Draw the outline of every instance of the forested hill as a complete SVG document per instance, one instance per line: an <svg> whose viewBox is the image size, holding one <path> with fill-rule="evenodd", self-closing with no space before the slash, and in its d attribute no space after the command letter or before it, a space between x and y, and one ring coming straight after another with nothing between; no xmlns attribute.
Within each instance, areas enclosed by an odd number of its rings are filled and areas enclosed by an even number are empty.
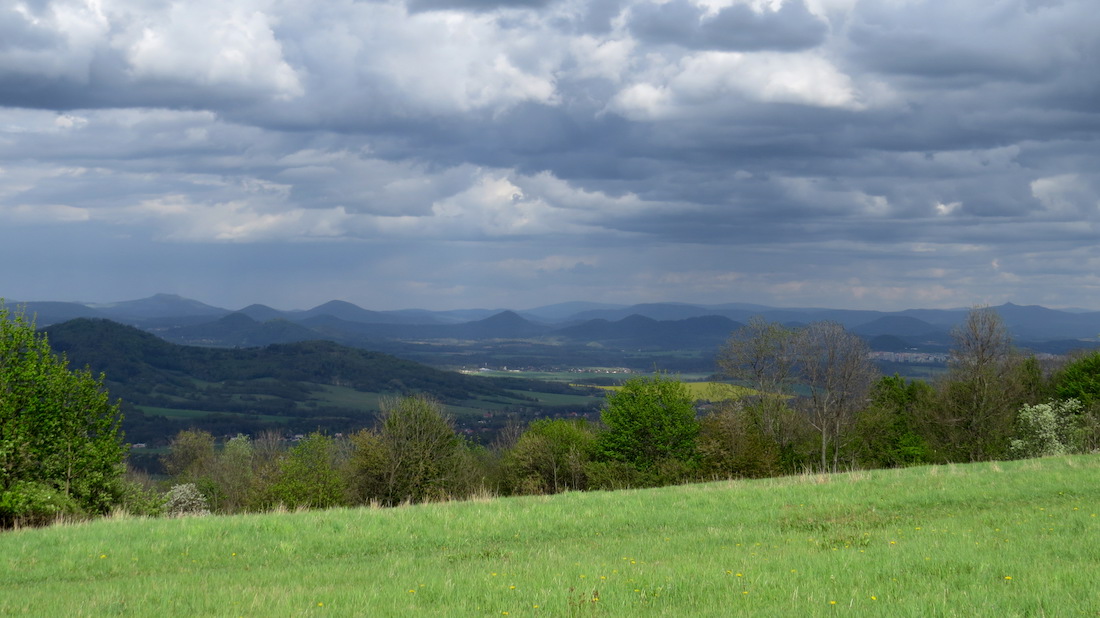
<svg viewBox="0 0 1100 618"><path fill-rule="evenodd" d="M467 398L472 395L500 395L505 390L498 382L437 369L381 353L345 347L328 341L311 341L241 349L209 348L171 344L139 329L104 320L76 319L46 329L52 348L67 355L72 365L78 367L89 366L94 373L105 373L109 385L120 386L126 391L153 392L159 384L167 383L182 375L208 382L240 381L271 379L282 382L304 382L350 387L360 391L401 393L424 392L443 398Z"/></svg>
<svg viewBox="0 0 1100 618"><path fill-rule="evenodd" d="M220 414L216 420L225 431L253 431L263 428L257 419L275 416L291 420L289 427L325 427L337 431L370 424L380 395L427 394L455 407L476 408L488 401L496 409L539 407L540 393L580 393L567 385L528 380L479 377L441 370L386 354L342 346L329 341L311 341L238 349L185 346L170 343L136 328L101 319L79 318L44 329L54 350L65 354L74 368L88 367L96 374L103 373L112 398L120 398L127 404L128 434L133 441L158 441L165 436L139 426L144 417L158 415L177 416L196 426L204 426L204 415Z"/></svg>

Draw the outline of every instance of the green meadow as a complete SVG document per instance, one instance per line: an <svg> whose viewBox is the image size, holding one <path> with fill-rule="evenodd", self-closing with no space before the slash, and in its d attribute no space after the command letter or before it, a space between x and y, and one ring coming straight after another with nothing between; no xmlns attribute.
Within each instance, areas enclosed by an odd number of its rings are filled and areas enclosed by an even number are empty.
<svg viewBox="0 0 1100 618"><path fill-rule="evenodd" d="M446 616L1075 616L1100 614L1100 456L1074 456L1022 461L924 467L699 484L657 489L476 500L382 509L372 508L177 519L115 518L0 533L0 614L51 616L277 616L308 615L371 616L439 615Z"/></svg>

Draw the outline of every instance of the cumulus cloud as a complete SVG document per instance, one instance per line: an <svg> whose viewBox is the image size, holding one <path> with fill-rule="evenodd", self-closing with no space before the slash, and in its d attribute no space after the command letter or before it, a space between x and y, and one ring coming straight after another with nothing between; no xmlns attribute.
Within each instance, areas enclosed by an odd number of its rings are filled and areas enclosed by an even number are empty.
<svg viewBox="0 0 1100 618"><path fill-rule="evenodd" d="M971 304L975 298L1083 306L1097 287L1100 161L1095 145L1100 122L1099 14L1088 0L980 2L813 0L339 0L323 3L107 0L15 0L0 7L0 241L5 251L53 241L75 269L89 252L104 253L98 266L134 271L112 284L122 297L167 290L172 284L137 272L156 261L133 257L164 250L174 263L224 256L245 265L257 280L279 269L307 303L335 298L339 280L370 279L392 290L394 305L429 304L433 291L448 304L538 305L543 299L748 301L892 307ZM0 295L23 296L54 270L17 275ZM156 267L203 291L219 289L162 262Z"/></svg>
<svg viewBox="0 0 1100 618"><path fill-rule="evenodd" d="M729 51L760 51L764 50L795 51L816 47L824 42L827 29L825 21L812 14L801 0L792 0L781 3L776 7L767 6L755 7L746 2L737 2L710 12L709 7L686 0L673 0L662 3L640 3L631 10L629 28L640 40L650 43L677 45L693 49L705 49Z"/></svg>

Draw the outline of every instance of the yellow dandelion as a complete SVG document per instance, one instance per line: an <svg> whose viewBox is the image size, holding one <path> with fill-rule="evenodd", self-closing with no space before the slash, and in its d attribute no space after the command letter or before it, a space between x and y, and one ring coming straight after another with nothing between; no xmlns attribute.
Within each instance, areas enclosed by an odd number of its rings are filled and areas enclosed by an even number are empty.
<svg viewBox="0 0 1100 618"><path fill-rule="evenodd" d="M877 597L873 595L869 597L871 598L870 599L874 601L877 600Z"/></svg>
<svg viewBox="0 0 1100 618"><path fill-rule="evenodd" d="M1005 576L1004 579L1007 580L1012 580L1012 577L1010 576Z"/></svg>
<svg viewBox="0 0 1100 618"><path fill-rule="evenodd" d="M323 607L323 602L318 602L317 605L319 607Z"/></svg>
<svg viewBox="0 0 1100 618"><path fill-rule="evenodd" d="M835 605L838 603L834 600L831 600L830 603L831 605Z"/></svg>

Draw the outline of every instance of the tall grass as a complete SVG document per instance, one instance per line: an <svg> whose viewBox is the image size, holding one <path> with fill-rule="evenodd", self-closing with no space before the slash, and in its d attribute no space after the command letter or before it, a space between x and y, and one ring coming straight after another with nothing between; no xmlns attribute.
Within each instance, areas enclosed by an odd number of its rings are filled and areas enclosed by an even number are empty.
<svg viewBox="0 0 1100 618"><path fill-rule="evenodd" d="M1075 457L715 483L648 490L470 501L386 509L358 509L167 520L118 519L0 533L0 614L63 615L292 615L605 616L769 615L774 616L952 616L1097 615L1100 607L1100 456Z"/></svg>

